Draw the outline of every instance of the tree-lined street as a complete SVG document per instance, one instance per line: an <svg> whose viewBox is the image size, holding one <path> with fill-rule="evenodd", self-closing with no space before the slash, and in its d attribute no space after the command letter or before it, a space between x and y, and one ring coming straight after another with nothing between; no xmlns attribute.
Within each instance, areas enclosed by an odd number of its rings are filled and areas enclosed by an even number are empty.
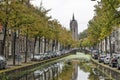
<svg viewBox="0 0 120 80"><path fill-rule="evenodd" d="M70 49L70 47L73 47L77 45L77 42L72 39L70 31L69 31L60 24L57 20L58 19L52 19L52 16L47 16L47 14L50 10L45 9L42 5L42 2L40 7L35 7L32 5L31 5L29 0L24 0L20 1L14 0L5 0L7 1L2 0L1 2L0 0L0 11L1 9L0 18L0 23L1 29L0 33L1 37L0 52L1 55L6 57L7 59L12 58L13 60L13 65L15 65L16 56L20 55L20 56L24 57L24 61L25 63L29 60L27 60L30 56L35 54L36 53L44 53L48 51L57 51L65 49Z"/></svg>
<svg viewBox="0 0 120 80"><path fill-rule="evenodd" d="M26 66L25 68L32 68L40 67L39 65L46 63L55 59L55 60L72 54L76 54L76 51L83 52L84 55L77 55L77 57L72 56L73 58L68 59L71 60L77 58L83 58L79 61L85 60L83 59L89 57L89 62L91 58L93 62L98 62L94 64L98 64L100 69L101 68L100 64L104 63L101 69L105 69L104 65L110 66L108 68L112 71L118 75L119 74L120 64L120 24L120 0L91 0L91 2L95 2L98 3L94 5L94 14L93 18L88 21L87 28L82 32L78 33L79 31L79 27L83 27L84 26L79 26L79 22L76 17L73 11L73 14L69 24L70 29L67 29L68 26L64 26L60 23L59 19L54 19L52 15L49 15L49 12L53 9L46 9L43 5L42 0L39 4L39 6L35 6L35 4L33 4L31 0L1 0L0 3L0 63L1 61L0 66L1 72L0 76L5 74L8 74L3 71L9 69L19 70L23 71L23 67L22 66L26 65L31 64L31 66ZM64 3L64 7L66 6L68 1L67 1L65 2ZM87 16L89 13L83 15ZM15 68L18 67L21 66L21 68ZM114 72L114 66L116 71ZM117 76L116 80L119 80ZM6 78L5 80L10 80L5 77ZM62 0L60 3L63 3ZM58 13L56 10L56 14ZM59 15L63 15L61 14L59 13ZM83 22L84 24L84 20L83 18ZM87 56L84 54L88 54Z"/></svg>

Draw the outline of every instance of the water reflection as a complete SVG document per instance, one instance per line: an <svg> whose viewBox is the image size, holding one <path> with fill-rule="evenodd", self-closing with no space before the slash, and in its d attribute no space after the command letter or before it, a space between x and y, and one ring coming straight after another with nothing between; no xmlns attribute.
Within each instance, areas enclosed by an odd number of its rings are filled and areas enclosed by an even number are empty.
<svg viewBox="0 0 120 80"><path fill-rule="evenodd" d="M52 80L59 75L62 71L64 65L63 62L56 62L58 63L51 64L47 66L44 66L46 67L39 69L41 70L37 70L28 74L25 75L21 78L17 80Z"/></svg>
<svg viewBox="0 0 120 80"><path fill-rule="evenodd" d="M91 62L91 64L89 63L80 63L80 65L78 67L78 73L77 80L109 80L104 74L99 71L98 71L96 67L95 68Z"/></svg>
<svg viewBox="0 0 120 80"><path fill-rule="evenodd" d="M81 62L73 64L68 63L61 61L62 62L56 62L58 63L51 64L47 66L43 67L40 69L25 75L22 77L16 80L68 80L66 79L61 79L65 76L67 76L62 73L64 72L64 69L67 70L70 70L68 69L70 65L71 66L72 66L73 71L72 74L69 72L71 71L69 71L66 73L64 74L69 74L71 75L70 77L71 79L69 80L110 80L105 78L108 78L106 77L105 76L105 75L98 71L95 66L91 63ZM68 64L66 69L65 66L67 65L65 64ZM58 75L61 75L62 74L64 75L60 76Z"/></svg>
<svg viewBox="0 0 120 80"><path fill-rule="evenodd" d="M88 72L84 72L82 69L81 71L79 65L78 68L78 73L77 80L88 80L89 76L90 73Z"/></svg>

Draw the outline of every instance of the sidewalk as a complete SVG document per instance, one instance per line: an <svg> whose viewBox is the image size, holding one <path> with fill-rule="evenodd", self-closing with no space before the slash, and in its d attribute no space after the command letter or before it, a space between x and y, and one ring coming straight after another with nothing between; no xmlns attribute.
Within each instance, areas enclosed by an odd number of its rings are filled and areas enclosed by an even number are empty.
<svg viewBox="0 0 120 80"><path fill-rule="evenodd" d="M15 61L15 65L13 65L13 59L9 59L7 60L7 64L6 68L8 69L13 67L25 65L29 63L29 64L33 62L29 59L27 59L27 63L26 64L24 59L23 59L19 61L17 60Z"/></svg>

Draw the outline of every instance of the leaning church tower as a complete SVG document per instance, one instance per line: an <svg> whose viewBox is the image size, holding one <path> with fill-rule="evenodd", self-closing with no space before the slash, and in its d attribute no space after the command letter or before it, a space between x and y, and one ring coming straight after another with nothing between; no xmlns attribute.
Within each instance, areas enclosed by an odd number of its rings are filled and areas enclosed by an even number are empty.
<svg viewBox="0 0 120 80"><path fill-rule="evenodd" d="M74 40L78 40L78 26L77 22L74 17L74 13L72 19L70 22L70 30L72 34L72 36Z"/></svg>

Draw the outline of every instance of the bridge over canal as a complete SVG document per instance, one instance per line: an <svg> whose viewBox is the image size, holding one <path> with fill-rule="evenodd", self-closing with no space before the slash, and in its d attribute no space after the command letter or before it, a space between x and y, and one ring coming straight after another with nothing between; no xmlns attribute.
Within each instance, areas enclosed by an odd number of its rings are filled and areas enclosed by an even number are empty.
<svg viewBox="0 0 120 80"><path fill-rule="evenodd" d="M86 61L90 61L91 57L90 55L79 52L76 52L76 54L73 54L63 58L62 59L69 60L78 59L76 60Z"/></svg>

